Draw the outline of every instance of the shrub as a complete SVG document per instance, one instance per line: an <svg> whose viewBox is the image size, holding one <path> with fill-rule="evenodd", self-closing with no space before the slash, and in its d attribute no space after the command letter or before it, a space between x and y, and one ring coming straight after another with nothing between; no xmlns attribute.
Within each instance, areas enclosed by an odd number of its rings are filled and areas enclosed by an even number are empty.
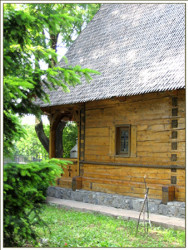
<svg viewBox="0 0 188 250"><path fill-rule="evenodd" d="M67 161L64 161L56 159L51 159L51 160L40 162L34 162L27 164L20 164L12 163L4 165L4 247L18 247L23 245L28 242L34 246L38 245L38 240L36 232L35 234L34 226L37 225L45 226L44 221L42 221L40 217L41 207L41 203L45 201L46 197L46 191L49 185L55 184L55 179L60 176L63 171L62 167L71 162Z"/></svg>

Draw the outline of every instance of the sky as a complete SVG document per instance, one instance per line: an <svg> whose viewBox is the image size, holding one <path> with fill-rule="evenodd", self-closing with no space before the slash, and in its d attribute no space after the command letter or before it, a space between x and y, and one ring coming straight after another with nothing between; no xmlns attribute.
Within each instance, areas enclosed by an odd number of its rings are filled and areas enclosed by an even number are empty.
<svg viewBox="0 0 188 250"><path fill-rule="evenodd" d="M23 117L22 120L22 124L25 125L34 125L35 123L35 116L33 115L27 115ZM46 115L44 115L43 114L42 119L43 124L49 124L49 121Z"/></svg>

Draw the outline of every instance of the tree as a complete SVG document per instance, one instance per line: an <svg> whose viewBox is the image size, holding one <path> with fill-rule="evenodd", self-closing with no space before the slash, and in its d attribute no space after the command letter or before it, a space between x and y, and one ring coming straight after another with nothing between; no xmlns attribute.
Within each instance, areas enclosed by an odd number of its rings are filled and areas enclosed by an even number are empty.
<svg viewBox="0 0 188 250"><path fill-rule="evenodd" d="M85 77L88 82L92 79L90 75L99 73L94 70L82 68L78 65L74 67L70 66L65 58L66 67L63 68L54 66L57 62L57 55L54 46L61 28L61 33L65 32L66 36L65 43L70 44L73 39L70 34L70 30L76 30L76 28L71 28L73 24L77 28L76 24L80 22L80 18L77 15L80 9L88 9L83 4L78 8L79 4L26 4L22 5L18 4L4 4L4 25L3 29L4 43L4 101L4 137L5 155L10 154L16 139L23 135L23 130L16 115L21 116L28 113L33 114L40 118L41 112L39 107L35 105L33 101L36 97L46 102L50 101L42 86L44 85L49 89L55 89L57 85L62 87L63 91L69 91L68 85L75 85L81 83L81 77ZM40 60L50 66L47 70L41 68ZM47 39L44 29L49 31L50 39ZM57 21L62 18L62 22L60 25ZM53 26L54 32L51 31ZM44 11L38 11L43 9L44 7ZM62 8L62 12L58 13L59 12Z"/></svg>
<svg viewBox="0 0 188 250"><path fill-rule="evenodd" d="M4 4L3 15L3 35L4 41L3 56L4 84L3 82L4 114L4 155L7 156L13 153L16 141L25 134L20 122L19 117L25 114L33 114L40 118L41 112L39 107L35 105L33 101L38 98L46 102L50 101L43 88L43 84L47 89L55 89L57 85L62 87L63 91L69 91L68 85L75 85L81 83L81 77L85 77L87 81L91 81L91 75L98 73L94 70L82 68L78 65L74 67L70 66L65 58L65 68L55 66L57 62L57 55L55 50L50 42L56 41L53 35L58 35L50 33L51 40L47 41L46 35L44 31L44 27L48 27L48 21L52 20L51 24L55 25L55 30L57 30L56 22L59 18L63 18L62 28L68 32L73 22L79 22L79 18L75 15L71 16L72 5L65 4L63 7L68 11L59 15L51 13L47 16L38 10L39 6L28 4L23 5L17 4ZM65 165L68 163L52 159L46 162L23 164L7 164L4 168L4 224L4 238L5 246L19 246L26 240L34 240L35 244L38 236L32 227L40 222L38 203L45 198L45 191L49 184L53 182L62 172L60 165ZM40 60L50 66L47 70L41 68ZM32 219L29 215L33 214Z"/></svg>
<svg viewBox="0 0 188 250"><path fill-rule="evenodd" d="M48 156L46 151L40 142L36 134L34 129L34 125L25 125L24 128L26 132L26 136L17 141L15 145L15 154L31 158L32 157L38 158L39 157L43 159L48 159ZM70 150L74 147L76 143L76 139L78 135L78 131L76 123L72 122L68 122L65 126L63 130L63 141L63 152L61 157L68 158L70 157ZM49 138L49 132L50 128L49 125L44 125L43 127L45 135Z"/></svg>
<svg viewBox="0 0 188 250"><path fill-rule="evenodd" d="M82 30L85 26L93 17L96 12L99 8L101 4L36 4L30 6L30 12L34 15L39 15L38 17L40 20L42 14L43 18L48 20L44 24L44 28L46 35L43 36L44 31L37 43L39 42L46 48L50 48L57 52L58 44L58 39L65 46L68 48L73 42L76 37L80 34ZM62 157L63 153L62 133L66 123L61 121L58 125L56 132L56 157ZM41 119L35 127L36 132L39 139L48 153L49 151L49 138L45 134L43 128L42 120ZM52 67L56 64L57 56L48 63L48 68ZM47 40L46 36L49 38Z"/></svg>
<svg viewBox="0 0 188 250"><path fill-rule="evenodd" d="M35 132L34 125L25 125L24 127L26 131L26 136L21 138L20 140L16 142L16 153L19 155L29 157L29 158L32 157L44 159L45 157L47 160L48 156L47 153L43 146L41 144ZM46 135L49 135L49 125L45 125L44 127L44 131Z"/></svg>

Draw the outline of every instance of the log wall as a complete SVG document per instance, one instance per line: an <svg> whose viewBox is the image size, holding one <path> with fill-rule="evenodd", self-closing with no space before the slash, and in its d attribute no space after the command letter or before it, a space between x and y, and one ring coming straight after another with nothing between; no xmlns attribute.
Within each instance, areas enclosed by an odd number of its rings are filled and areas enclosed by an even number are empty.
<svg viewBox="0 0 188 250"><path fill-rule="evenodd" d="M162 199L162 187L171 185L175 186L175 200L180 201L185 201L185 90L167 91L166 92L145 94L137 96L115 98L113 99L88 102L84 104L74 105L74 110L78 110L77 122L79 131L78 136L78 160L71 166L72 171L65 170L65 174L57 181L57 186L71 188L72 186L72 177L77 176L82 176L82 189L111 193L115 193L130 196L143 198L145 191L144 176L149 188L149 198ZM129 157L123 157L116 154L116 125L131 125L131 144ZM57 110L60 111L65 109L65 106L54 107L50 112ZM51 136L51 153L54 146L53 139ZM53 128L51 134L53 136Z"/></svg>
<svg viewBox="0 0 188 250"><path fill-rule="evenodd" d="M82 185L83 189L111 193L115 193L143 198L145 190L144 187L144 176L146 176L146 181L150 189L149 194L151 198L162 199L162 186L171 185L175 185L175 200L180 201L185 201L185 90L178 91L147 94L136 96L118 98L107 100L89 102L85 104L85 124L83 134L85 134L84 158L81 162L82 170ZM115 140L116 140L115 125L131 125L131 153L130 157L122 157L116 155Z"/></svg>
<svg viewBox="0 0 188 250"><path fill-rule="evenodd" d="M63 168L64 173L61 176L61 177L56 180L56 186L60 187L64 188L62 187L68 188L72 188L72 178L79 175L79 167L77 159L73 158L72 159L70 158L61 158L61 160L67 160L72 162L72 164L65 165L67 166Z"/></svg>

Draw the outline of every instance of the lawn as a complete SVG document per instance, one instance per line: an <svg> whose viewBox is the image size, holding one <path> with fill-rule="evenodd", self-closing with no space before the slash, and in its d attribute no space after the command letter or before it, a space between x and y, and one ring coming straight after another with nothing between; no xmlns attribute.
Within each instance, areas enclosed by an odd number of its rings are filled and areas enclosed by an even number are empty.
<svg viewBox="0 0 188 250"><path fill-rule="evenodd" d="M55 205L44 205L44 209L41 215L42 219L47 223L50 229L51 235L47 229L45 234L41 227L36 228L38 234L41 240L40 247L106 247L124 247L122 248L131 247L155 247L159 248L166 247L185 247L185 231L168 229L153 226L149 228L149 234L145 233L143 225L139 225L139 230L137 236L135 236L137 221L127 221L120 218L115 218L98 214L95 214L83 212L79 212L56 207Z"/></svg>

